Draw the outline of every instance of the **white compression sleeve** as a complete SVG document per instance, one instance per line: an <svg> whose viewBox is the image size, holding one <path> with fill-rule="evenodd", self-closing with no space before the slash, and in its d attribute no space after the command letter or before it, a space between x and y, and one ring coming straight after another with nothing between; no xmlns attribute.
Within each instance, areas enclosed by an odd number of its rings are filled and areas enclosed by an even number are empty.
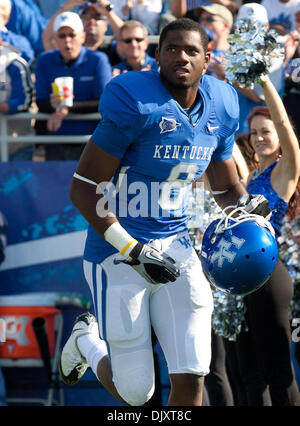
<svg viewBox="0 0 300 426"><path fill-rule="evenodd" d="M138 242L121 226L119 222L114 222L104 233L104 239L108 242L120 252L123 256L128 257L129 253Z"/></svg>

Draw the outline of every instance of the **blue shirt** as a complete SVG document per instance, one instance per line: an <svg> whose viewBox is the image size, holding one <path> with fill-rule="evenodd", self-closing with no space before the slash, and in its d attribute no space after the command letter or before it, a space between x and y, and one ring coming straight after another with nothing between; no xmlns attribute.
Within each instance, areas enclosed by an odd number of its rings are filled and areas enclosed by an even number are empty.
<svg viewBox="0 0 300 426"><path fill-rule="evenodd" d="M189 191L193 182L203 174L211 160L220 161L231 157L234 137L234 133L237 129L239 112L237 96L233 86L208 76L204 76L199 86L199 100L192 111L185 111L176 101L161 81L158 71L132 71L116 77L107 85L102 96L99 107L102 118L92 137L93 141L106 152L122 159L120 167L111 181L117 189L116 195L108 189L106 196L121 224L133 237L142 242L155 238L164 238L185 230L188 216L188 203ZM89 226L84 256L88 261L97 262L117 251Z"/></svg>
<svg viewBox="0 0 300 426"><path fill-rule="evenodd" d="M145 56L145 58L142 65L141 64L141 68L148 67L146 66L150 65L152 70L155 71L156 71L160 68L159 67L155 59L146 53ZM123 61L113 67L113 69L118 69L122 72L126 70L129 71L133 70L132 69L126 62L124 59Z"/></svg>
<svg viewBox="0 0 300 426"><path fill-rule="evenodd" d="M20 56L24 58L28 63L31 63L34 58L35 55L33 50L28 40L23 36L7 30L5 28L4 30L0 30L0 38L2 38L2 41L7 43L15 47L19 50L20 54Z"/></svg>
<svg viewBox="0 0 300 426"><path fill-rule="evenodd" d="M51 84L57 77L70 76L74 78L74 102L78 101L99 100L102 94L104 88L111 78L111 67L107 55L101 52L95 52L82 46L79 56L71 66L68 66L63 60L58 49L53 50L42 53L37 59L36 68L36 100L45 99L49 100L52 92ZM75 135L88 134L92 134L96 126L97 122L89 120L64 120L60 129L55 134Z"/></svg>
<svg viewBox="0 0 300 426"><path fill-rule="evenodd" d="M31 0L11 0L11 5L12 5L10 17L8 22L6 26L10 30L17 34L22 35L28 40L31 46L35 53L35 56L44 51L43 43L42 38L42 33L48 23L48 19L43 17L37 5Z"/></svg>
<svg viewBox="0 0 300 426"><path fill-rule="evenodd" d="M27 111L31 104L33 95L33 84L31 80L31 75L29 67L27 63L21 58L15 58L9 65L6 70L7 76L5 84L7 90L9 94L9 96L6 101L9 106L9 110L8 114L14 114L18 112Z"/></svg>

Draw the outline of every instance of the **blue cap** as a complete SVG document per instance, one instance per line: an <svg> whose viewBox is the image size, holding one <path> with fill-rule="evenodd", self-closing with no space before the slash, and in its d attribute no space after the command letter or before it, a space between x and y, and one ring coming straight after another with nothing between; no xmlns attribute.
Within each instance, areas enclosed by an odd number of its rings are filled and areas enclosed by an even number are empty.
<svg viewBox="0 0 300 426"><path fill-rule="evenodd" d="M78 11L79 15L81 15L87 7L93 7L96 5L94 4L89 2L87 3L86 3L82 6L80 7Z"/></svg>

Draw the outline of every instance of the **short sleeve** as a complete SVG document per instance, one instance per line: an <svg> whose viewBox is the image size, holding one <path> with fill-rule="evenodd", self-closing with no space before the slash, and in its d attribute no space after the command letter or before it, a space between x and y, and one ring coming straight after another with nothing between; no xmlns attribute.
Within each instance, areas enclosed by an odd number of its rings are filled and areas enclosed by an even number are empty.
<svg viewBox="0 0 300 426"><path fill-rule="evenodd" d="M99 111L102 118L92 136L92 139L94 143L108 153L117 157L122 158L129 146L137 137L142 131L141 120L138 108L138 103L131 95L125 87L116 81L120 78L116 76L105 88L100 100L99 107Z"/></svg>
<svg viewBox="0 0 300 426"><path fill-rule="evenodd" d="M226 138L219 144L217 148L214 152L212 156L212 160L215 161L223 161L228 159L232 157L233 148L234 144L234 134L232 134L227 138Z"/></svg>

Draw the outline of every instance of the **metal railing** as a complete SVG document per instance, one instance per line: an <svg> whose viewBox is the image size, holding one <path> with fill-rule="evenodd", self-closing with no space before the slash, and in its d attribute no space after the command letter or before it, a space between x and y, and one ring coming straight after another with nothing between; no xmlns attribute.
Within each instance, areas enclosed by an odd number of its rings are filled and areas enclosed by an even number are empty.
<svg viewBox="0 0 300 426"><path fill-rule="evenodd" d="M39 143L45 144L46 143L83 143L88 142L91 135L37 135L35 134L12 136L8 134L8 121L13 120L47 120L51 114L41 113L29 113L20 113L9 115L0 114L0 133L1 155L1 161L8 161L9 155L8 144L13 143L30 143L34 144ZM79 114L69 113L63 120L100 120L100 113Z"/></svg>

